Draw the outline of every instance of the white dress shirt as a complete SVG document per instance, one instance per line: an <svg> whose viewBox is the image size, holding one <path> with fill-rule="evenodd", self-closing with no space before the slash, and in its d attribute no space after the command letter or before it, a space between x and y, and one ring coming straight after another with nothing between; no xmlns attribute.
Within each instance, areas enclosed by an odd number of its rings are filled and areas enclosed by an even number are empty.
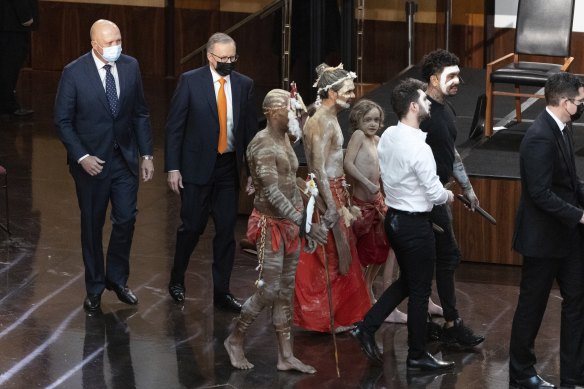
<svg viewBox="0 0 584 389"><path fill-rule="evenodd" d="M101 81L105 92L106 83L105 79L106 75L106 71L104 67L106 65L98 58L93 49L92 48L91 52L97 68ZM117 95L119 99L120 93L120 87L119 78L117 70L116 63L114 62L108 62L108 64L112 66L110 70L114 78L116 87Z"/></svg>
<svg viewBox="0 0 584 389"><path fill-rule="evenodd" d="M558 118L556 116L547 106L546 109L546 110L548 114L552 117L557 124L563 135L563 132L565 128L566 124L564 123Z"/></svg>
<svg viewBox="0 0 584 389"><path fill-rule="evenodd" d="M231 88L230 76L225 76L224 90L225 92L227 104L227 148L225 152L233 152L235 149L235 143L233 115L232 93ZM223 76L220 76L210 65L209 67L211 70L216 100L220 86L219 79Z"/></svg>
<svg viewBox="0 0 584 389"><path fill-rule="evenodd" d="M378 153L382 180L385 193L385 203L391 208L403 211L414 212L430 212L434 205L447 203L448 193L442 185L436 172L436 164L430 147L425 141L427 133L399 122L396 126L389 127L381 136L378 146Z"/></svg>

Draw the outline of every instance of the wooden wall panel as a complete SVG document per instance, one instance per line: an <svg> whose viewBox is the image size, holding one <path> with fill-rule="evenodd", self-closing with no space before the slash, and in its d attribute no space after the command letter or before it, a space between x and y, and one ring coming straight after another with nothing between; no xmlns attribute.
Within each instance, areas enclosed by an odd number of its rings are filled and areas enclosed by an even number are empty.
<svg viewBox="0 0 584 389"><path fill-rule="evenodd" d="M460 201L455 200L453 211L454 220L453 225L462 255L463 260L468 261L517 265L521 264L521 255L511 250L515 216L519 201L521 190L520 179L504 179L471 177L471 182L483 208L497 219L497 226L491 224L479 215L467 211Z"/></svg>
<svg viewBox="0 0 584 389"><path fill-rule="evenodd" d="M68 63L91 49L89 31L92 24L100 18L111 20L116 23L122 32L123 46L123 52L137 58L140 64L143 75L163 75L165 54L164 49L164 9L153 7L138 7L106 5L48 2L39 2L40 28L33 33L31 55L31 66L36 70L61 70Z"/></svg>

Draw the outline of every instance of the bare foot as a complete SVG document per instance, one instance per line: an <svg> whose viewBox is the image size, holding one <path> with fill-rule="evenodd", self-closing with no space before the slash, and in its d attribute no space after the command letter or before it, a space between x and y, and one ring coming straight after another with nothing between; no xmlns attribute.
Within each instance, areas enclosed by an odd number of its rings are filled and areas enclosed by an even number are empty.
<svg viewBox="0 0 584 389"><path fill-rule="evenodd" d="M286 359L279 360L277 365L277 369L281 371L294 370L299 371L305 373L312 374L316 373L316 369L309 365L303 363L295 357L293 356Z"/></svg>
<svg viewBox="0 0 584 389"><path fill-rule="evenodd" d="M429 299L428 308L428 313L433 316L443 316L443 308L433 302L432 299Z"/></svg>
<svg viewBox="0 0 584 389"><path fill-rule="evenodd" d="M396 308L388 316L384 321L390 323L402 324L406 324L407 322L407 314L404 313L400 311Z"/></svg>
<svg viewBox="0 0 584 389"><path fill-rule="evenodd" d="M231 334L224 342L224 346L229 356L232 366L239 369L250 369L255 366L247 360L244 354L243 349L243 342L238 340Z"/></svg>

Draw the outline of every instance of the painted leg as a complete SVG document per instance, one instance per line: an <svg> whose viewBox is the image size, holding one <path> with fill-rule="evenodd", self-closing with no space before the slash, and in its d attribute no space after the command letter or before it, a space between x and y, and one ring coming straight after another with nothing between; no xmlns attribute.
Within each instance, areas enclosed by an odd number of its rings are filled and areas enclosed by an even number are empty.
<svg viewBox="0 0 584 389"><path fill-rule="evenodd" d="M245 305L238 319L234 329L224 342L224 346L229 356L232 366L239 369L250 369L255 366L247 360L244 354L243 345L247 329L256 317L245 312Z"/></svg>
<svg viewBox="0 0 584 389"><path fill-rule="evenodd" d="M302 362L293 355L291 336L291 331L289 326L284 327L276 327L276 331L278 340L278 358L277 369L281 371L295 370L304 373L312 374L316 373L316 369L313 367Z"/></svg>

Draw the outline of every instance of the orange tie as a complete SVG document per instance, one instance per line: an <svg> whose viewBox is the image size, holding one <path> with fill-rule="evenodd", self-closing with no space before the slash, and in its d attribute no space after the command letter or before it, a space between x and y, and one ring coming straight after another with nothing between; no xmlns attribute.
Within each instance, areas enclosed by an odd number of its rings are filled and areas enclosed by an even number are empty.
<svg viewBox="0 0 584 389"><path fill-rule="evenodd" d="M219 122L220 132L219 131L218 151L221 155L227 148L227 104L224 86L226 80L222 76L219 80L220 86L218 93L217 101Z"/></svg>

